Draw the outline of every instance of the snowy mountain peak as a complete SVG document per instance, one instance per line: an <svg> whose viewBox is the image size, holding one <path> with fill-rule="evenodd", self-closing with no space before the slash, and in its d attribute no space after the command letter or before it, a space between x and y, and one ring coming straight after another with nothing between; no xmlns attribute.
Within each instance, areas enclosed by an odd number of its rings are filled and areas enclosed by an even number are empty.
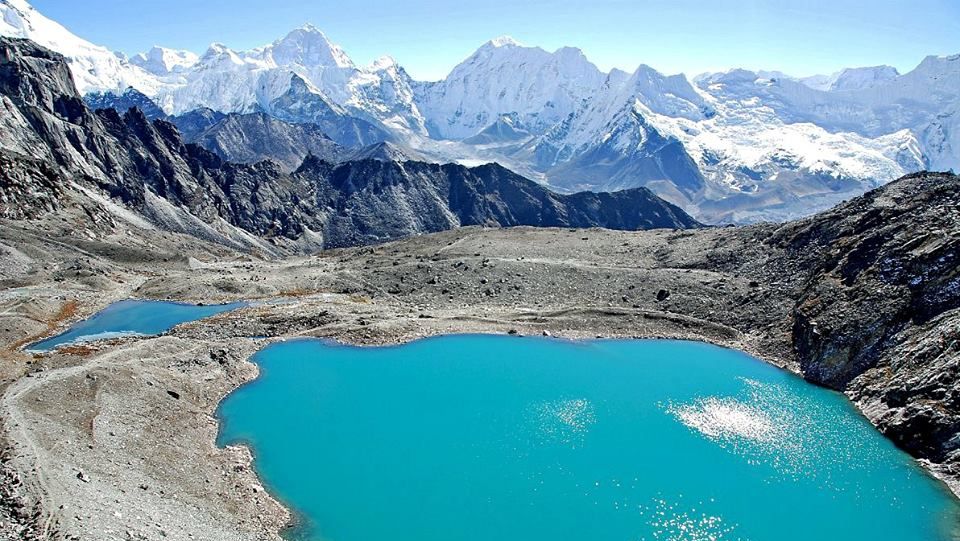
<svg viewBox="0 0 960 541"><path fill-rule="evenodd" d="M0 5L6 5L13 9L15 9L22 12L27 11L34 11L33 6L32 6L24 0L0 0Z"/></svg>
<svg viewBox="0 0 960 541"><path fill-rule="evenodd" d="M215 42L202 56L156 47L129 60L83 40L31 8L27 0L0 0L0 34L31 39L66 56L80 93L99 91L102 105L144 106L150 100L169 114L181 114L203 107L222 112L264 112L286 121L314 123L345 147L390 140L401 144L367 147L367 155L395 158L413 150L435 159L482 162L497 161L562 189L612 189L648 185L709 220L778 218L878 184L919 168L960 169L960 55L927 57L916 69L901 75L890 66L850 69L830 75L800 78L773 71L730 70L689 79L683 75L665 75L645 64L632 71L601 72L578 48L564 47L551 52L502 36L482 45L439 82L415 82L391 57L382 57L368 67L359 67L317 27L307 24L268 45L248 51L235 51Z"/></svg>
<svg viewBox="0 0 960 541"><path fill-rule="evenodd" d="M155 46L145 53L140 53L130 58L130 63L140 67L149 72L161 76L165 76L174 73L180 73L188 69L198 62L199 56L189 51L181 50L176 50Z"/></svg>
<svg viewBox="0 0 960 541"><path fill-rule="evenodd" d="M521 43L513 38L507 35L503 35L489 41L485 44L495 48L510 47L524 47Z"/></svg>
<svg viewBox="0 0 960 541"><path fill-rule="evenodd" d="M238 54L222 43L214 42L209 46L207 50L198 60L195 64L199 69L203 69L218 68L222 69L231 66L240 66L244 64L243 60Z"/></svg>
<svg viewBox="0 0 960 541"><path fill-rule="evenodd" d="M495 122L502 114L518 114L517 118L534 133L541 133L580 107L584 98L591 95L605 81L605 75L578 50L573 48L563 48L551 53L539 47L523 46L511 38L501 37L488 42L453 69L446 79L436 84L427 85L417 104L435 136L450 139L463 139L477 134Z"/></svg>
<svg viewBox="0 0 960 541"><path fill-rule="evenodd" d="M378 58L370 65L369 70L372 71L381 71L399 67L397 62L393 57L388 55L385 55Z"/></svg>
<svg viewBox="0 0 960 541"><path fill-rule="evenodd" d="M214 57L218 56L232 52L226 45L218 42L212 42L208 47L208 48L203 55L202 58Z"/></svg>
<svg viewBox="0 0 960 541"><path fill-rule="evenodd" d="M553 56L557 58L559 62L571 65L582 65L587 64L592 65L587 58L581 49L573 47L561 47L554 52Z"/></svg>
<svg viewBox="0 0 960 541"><path fill-rule="evenodd" d="M694 120L701 120L712 116L715 112L700 93L695 89L686 76L680 74L668 76L642 63L624 84L627 95L637 99L654 112L672 117L679 117Z"/></svg>
<svg viewBox="0 0 960 541"><path fill-rule="evenodd" d="M842 70L830 86L830 90L855 90L869 88L885 82L891 81L900 75L897 69L891 66L876 66L872 67L850 68Z"/></svg>
<svg viewBox="0 0 960 541"><path fill-rule="evenodd" d="M316 67L354 68L354 63L339 46L331 42L324 33L311 24L307 24L292 31L286 36L267 47L267 52L278 66L286 66L297 65L309 68Z"/></svg>
<svg viewBox="0 0 960 541"><path fill-rule="evenodd" d="M960 54L943 56L939 55L931 55L924 58L918 66L912 73L922 74L926 75L948 73L954 73L960 70Z"/></svg>

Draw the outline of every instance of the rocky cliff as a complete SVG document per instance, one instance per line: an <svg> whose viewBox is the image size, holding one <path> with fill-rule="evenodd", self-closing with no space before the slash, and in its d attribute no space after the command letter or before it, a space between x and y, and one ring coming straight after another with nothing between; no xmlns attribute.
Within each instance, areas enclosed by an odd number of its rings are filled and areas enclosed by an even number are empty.
<svg viewBox="0 0 960 541"><path fill-rule="evenodd" d="M311 154L328 161L338 161L348 152L331 139L315 124L295 124L281 121L263 113L229 114L188 140L200 145L228 161L238 163L254 163L269 159L281 164L287 172L297 169L307 155ZM174 124L180 127L179 123L174 119Z"/></svg>
<svg viewBox="0 0 960 541"><path fill-rule="evenodd" d="M914 174L808 219L783 226L768 242L783 253L781 257L808 274L792 313L792 343L802 372L806 379L847 392L883 432L913 455L947 467L955 475L960 473L960 177L946 174Z"/></svg>

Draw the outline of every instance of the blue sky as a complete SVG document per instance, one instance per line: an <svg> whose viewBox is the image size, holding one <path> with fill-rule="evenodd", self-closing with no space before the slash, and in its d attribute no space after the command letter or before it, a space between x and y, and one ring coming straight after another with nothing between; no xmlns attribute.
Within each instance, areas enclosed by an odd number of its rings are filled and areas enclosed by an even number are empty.
<svg viewBox="0 0 960 541"><path fill-rule="evenodd" d="M833 72L843 67L890 64L906 72L927 55L960 53L960 0L599 0L594 2L526 0L393 1L389 0L318 1L284 0L33 0L34 7L88 40L131 54L156 44L201 52L214 40L239 50L266 44L309 21L320 28L359 64L365 64L384 54L391 54L417 79L439 79L484 42L499 35L510 35L524 43L552 50L565 45L578 47L603 70L615 67L630 71L643 62L667 73L683 72L692 74L735 67L778 69L797 76Z"/></svg>

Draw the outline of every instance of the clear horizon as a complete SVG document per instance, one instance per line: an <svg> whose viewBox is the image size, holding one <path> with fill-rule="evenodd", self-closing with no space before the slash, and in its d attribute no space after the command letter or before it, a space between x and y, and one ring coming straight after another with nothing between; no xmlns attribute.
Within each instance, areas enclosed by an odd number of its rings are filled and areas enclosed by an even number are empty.
<svg viewBox="0 0 960 541"><path fill-rule="evenodd" d="M30 3L40 12L93 43L131 55L157 45L201 53L214 41L240 51L264 45L307 23L317 26L359 65L368 65L380 56L391 55L417 80L439 80L486 41L507 34L528 46L538 46L550 52L564 46L577 47L604 72L616 68L631 72L643 63L665 73L697 74L734 68L781 71L794 76L827 75L848 67L892 65L902 73L913 69L927 55L960 54L960 3L949 0L917 0L908 5L896 0L873 1L823 0L770 2L721 0L706 5L695 0L602 1L585 8L569 0L536 0L517 6L503 0L453 4L432 0L397 3L375 0L359 5L304 4L303 0L272 0L268 17L257 0L195 2L188 0L146 0L134 3L111 0L86 0L81 10L76 1L34 0ZM143 20L165 22L143 26Z"/></svg>

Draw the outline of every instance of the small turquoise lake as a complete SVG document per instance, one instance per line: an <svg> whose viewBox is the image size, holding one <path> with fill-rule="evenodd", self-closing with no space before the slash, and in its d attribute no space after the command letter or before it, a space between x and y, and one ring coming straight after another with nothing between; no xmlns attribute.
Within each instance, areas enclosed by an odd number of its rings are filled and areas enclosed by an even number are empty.
<svg viewBox="0 0 960 541"><path fill-rule="evenodd" d="M742 353L696 342L640 340L576 341L498 336L454 335L383 348L348 347L311 339L274 344L255 355L261 377L230 394L220 406L220 444L245 443L255 452L255 467L268 490L296 512L299 520L289 539L325 541L575 541L827 541L950 541L960 538L960 508L948 491L878 433L842 395L815 386Z"/></svg>
<svg viewBox="0 0 960 541"><path fill-rule="evenodd" d="M60 334L27 346L27 351L41 352L50 351L61 345L126 336L144 336L157 335L167 331L179 324L204 318L245 306L245 303L237 303L213 305L198 305L170 302L128 299L116 302L87 319L79 322Z"/></svg>

